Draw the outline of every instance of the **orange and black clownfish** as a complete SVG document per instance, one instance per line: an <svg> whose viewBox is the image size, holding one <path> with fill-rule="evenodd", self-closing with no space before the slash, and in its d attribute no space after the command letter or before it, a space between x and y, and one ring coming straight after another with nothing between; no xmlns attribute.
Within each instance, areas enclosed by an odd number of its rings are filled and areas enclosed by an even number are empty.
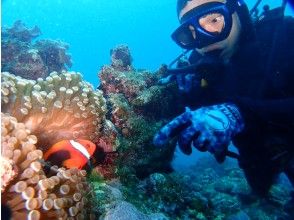
<svg viewBox="0 0 294 220"><path fill-rule="evenodd" d="M54 165L61 166L68 168L75 168L82 169L90 160L96 149L96 145L90 141L82 139L79 139L75 140L63 140L55 144L51 147L48 150L44 155L44 160L48 161Z"/></svg>

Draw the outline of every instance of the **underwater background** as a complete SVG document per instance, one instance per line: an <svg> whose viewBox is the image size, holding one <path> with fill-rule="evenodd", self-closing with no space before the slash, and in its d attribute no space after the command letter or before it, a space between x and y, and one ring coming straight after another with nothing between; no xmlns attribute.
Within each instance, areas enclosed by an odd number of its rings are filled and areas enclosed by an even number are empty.
<svg viewBox="0 0 294 220"><path fill-rule="evenodd" d="M2 0L2 25L11 26L17 20L21 20L29 27L36 25L41 29L42 34L39 38L59 39L69 44L69 52L71 53L73 63L72 70L81 72L86 80L97 86L98 82L97 73L101 66L110 62L109 59L110 49L119 44L127 44L130 48L134 60L133 64L135 68L141 69L156 70L163 63L170 63L181 51L177 45L171 40L170 35L177 26L178 22L176 14L176 1L170 0L139 0L141 1L129 0L50 0L37 1L31 0ZM282 1L278 0L263 0L260 6L260 8L267 3L272 8L279 6ZM246 0L249 10L255 4L255 0ZM288 6L285 14L293 14L293 10Z"/></svg>
<svg viewBox="0 0 294 220"><path fill-rule="evenodd" d="M74 127L81 124L79 136L97 143L105 152L103 160L95 169L99 175L93 173L87 180L85 172L74 170L58 170L45 181L41 169L37 169L38 178L30 180L30 184L36 184L42 178L42 188L59 198L54 207L67 207L69 214L79 219L88 216L94 219L107 220L127 220L202 219L293 219L294 213L285 208L290 199L292 187L283 175L272 189L270 200L264 201L250 196L250 189L241 170L233 159L227 159L224 165L217 164L211 155L194 150L191 156L182 155L178 149L174 149L175 142L165 149L158 150L150 143L155 132L171 118L179 113L183 108L177 88L172 86L159 87L155 84L161 76L161 64L167 64L182 52L170 38L170 34L178 25L176 14L176 1L168 0L78 0L74 1L66 0L35 1L31 0L2 0L2 46L9 49L10 43L29 50L21 56L16 70L28 70L25 63L47 59L51 51L59 51L60 59L49 62L54 70L66 69L82 73L54 73L33 85L31 81L25 79L21 80L12 74L2 73L2 112L11 113L15 118L2 114L2 131L2 146L9 145L12 141L6 138L6 133L19 140L14 147L20 149L19 143L28 143L37 156L40 149L45 152L46 146L50 146L62 139L68 139L75 137ZM79 94L79 99L72 97L78 106L65 112L55 110L67 104L65 98L51 103L44 103L44 90L48 97L60 98L61 94L69 98L73 91ZM24 114L33 118L41 112L45 114L37 127L30 120L17 112L11 100L28 108L19 108ZM259 8L268 3L271 8L278 7L282 1L274 0L263 0ZM20 208L11 201L15 194L6 192L2 195L13 208ZM30 103L34 96L40 104L46 104L46 108L39 109ZM76 190L85 189L89 196L82 199ZM14 40L27 34L29 38L17 44ZM30 124L31 134L19 123ZM288 6L285 13L294 16L293 9ZM53 121L69 122L56 127ZM68 190L67 197L60 193L60 188ZM25 162L18 162L24 171L27 166ZM255 1L246 1L250 9L254 5ZM48 197L46 208L53 209ZM88 103L92 104L85 114L82 109L87 107ZM33 160L34 166L47 167ZM88 185L89 181L94 186L94 192ZM76 209L72 204L72 200L68 198L73 196ZM37 25L41 33L32 28ZM179 172L171 172L170 161L174 170ZM53 184L55 188L51 190L48 185ZM30 214L38 216L34 209ZM61 40L66 46L54 40ZM4 54L2 49L2 58L9 54ZM25 176L15 177L22 180ZM68 180L73 181L66 187ZM38 207L32 202L31 207ZM73 132L73 137L67 131ZM61 178L59 183L56 177ZM76 189L75 184L81 187Z"/></svg>
<svg viewBox="0 0 294 220"><path fill-rule="evenodd" d="M170 36L174 29L178 26L178 22L176 14L176 1L166 0L139 0L141 1L127 0L117 1L101 0L97 1L93 0L66 0L36 1L30 0L22 1L14 0L10 1L6 0L2 0L2 26L11 26L15 21L20 20L29 27L38 26L42 33L38 39L49 39L60 40L69 44L69 51L71 58L73 64L70 69L81 72L85 80L91 83L95 86L99 85L98 71L105 64L110 64L110 51L115 45L124 44L128 45L131 51L133 59L133 66L138 69L146 69L152 71L158 70L161 64L168 64L178 56L182 51L172 40ZM199 153L195 149L192 156L187 156L176 150L177 157L174 162L175 168L189 166L194 163ZM283 1L277 0L263 0L259 7L260 12L266 3L272 8L279 7ZM294 16L294 9L287 4L285 14ZM253 7L256 2L255 0L246 0L249 10Z"/></svg>

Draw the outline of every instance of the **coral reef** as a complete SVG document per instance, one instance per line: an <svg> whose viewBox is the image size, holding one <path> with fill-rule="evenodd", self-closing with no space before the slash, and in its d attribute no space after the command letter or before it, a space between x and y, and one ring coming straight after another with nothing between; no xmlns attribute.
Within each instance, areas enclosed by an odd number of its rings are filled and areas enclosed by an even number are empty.
<svg viewBox="0 0 294 220"><path fill-rule="evenodd" d="M194 166L187 172L191 177L193 184L190 185L210 201L210 206L213 211L213 215L215 219L226 219L242 210L242 216L248 216L252 219L286 219L290 217L285 210L286 204L289 203L291 198L290 193L291 189L281 184L276 184L273 186L267 199L257 197L253 195L244 175L242 170L238 167L236 162L232 160L228 160L221 166L216 163L213 157L204 157ZM203 179L207 179L208 175L210 180L206 185L201 184ZM255 211L259 209L259 213Z"/></svg>
<svg viewBox="0 0 294 220"><path fill-rule="evenodd" d="M92 140L90 141L97 142L102 134L101 130L104 125L106 109L105 100L102 95L102 92L98 90L94 91L91 85L86 82L82 81L81 74L73 72L63 72L59 74L55 72L51 73L46 79L38 79L37 81L24 79L20 77L16 77L12 74L4 72L2 75L2 81L1 90L2 94L1 101L2 111L9 114L14 117L20 122L24 123L31 132L38 137L38 147L44 151L54 144L61 140L78 138ZM104 150L110 150L109 148Z"/></svg>
<svg viewBox="0 0 294 220"><path fill-rule="evenodd" d="M167 172L171 171L170 164L173 154L173 149L172 144L168 147L160 150L155 148L152 143L153 136L165 122L177 114L184 109L178 98L176 85L161 86L156 83L162 75L161 71L154 73L143 70L137 71L127 68L121 68L113 64L103 66L98 75L100 80L99 88L103 91L107 102L108 112L107 117L114 125L118 133L118 138L119 142L117 147L118 155L117 165L118 169L117 173L123 182L128 183L130 179L136 181L136 178L142 178L146 177L153 172ZM114 53L122 60L126 53L131 58L129 49L122 46L117 46L113 51L112 58Z"/></svg>
<svg viewBox="0 0 294 220"><path fill-rule="evenodd" d="M22 21L19 20L14 23L13 27L9 28L3 28L2 33L2 37L6 39L17 39L22 42L26 42L30 43L30 42L41 34L41 33L40 29L36 26L35 27L30 29L25 26L22 22Z"/></svg>
<svg viewBox="0 0 294 220"><path fill-rule="evenodd" d="M291 205L291 189L280 183L273 186L268 198L260 198L252 195L243 173L233 161L228 161L222 166L216 164L213 157L200 158L196 165L180 173L172 173L168 174L158 173L153 173L148 177L131 186L125 184L123 191L127 201L135 205L144 213L155 212L161 212L171 219L236 219L243 217L246 219L292 219L293 214L287 210L290 204L293 210L293 204ZM211 167L212 163L217 166Z"/></svg>
<svg viewBox="0 0 294 220"><path fill-rule="evenodd" d="M148 72L144 71L140 72L132 71L121 71L116 69L111 66L103 66L100 72L99 71L99 76L101 84L101 88L106 94L113 93L120 93L124 94L126 98L130 101L135 97L143 90L149 87L156 82L156 76Z"/></svg>
<svg viewBox="0 0 294 220"><path fill-rule="evenodd" d="M92 173L89 180L93 183L95 198L96 197L94 210L97 215L96 219L103 220L109 219L110 220L118 219L123 220L123 219L130 220L128 219L136 220L134 219L159 220L165 220L169 219L162 213L157 213L149 212L149 214L145 214L137 209L135 206L126 201L125 202L125 197L122 192L124 187L118 179L113 179L109 181L105 182L101 177L96 174L98 173Z"/></svg>
<svg viewBox="0 0 294 220"><path fill-rule="evenodd" d="M168 218L162 214L155 214L147 215L137 210L136 207L131 204L124 201L120 201L115 203L113 203L110 207L109 205L107 212L98 220L168 220Z"/></svg>
<svg viewBox="0 0 294 220"><path fill-rule="evenodd" d="M12 28L2 28L1 32L2 36L1 41L1 48L2 52L1 57L1 67L2 71L6 71L25 78L30 79L46 78L53 70L59 72L63 70L66 70L72 66L71 57L67 52L68 48L68 45L61 41L45 40L40 40L34 41L41 33L40 29L36 26L30 29L25 26L21 21L16 21Z"/></svg>
<svg viewBox="0 0 294 220"><path fill-rule="evenodd" d="M53 166L46 170L46 162L42 161L43 155L42 151L36 148L37 137L31 134L23 123L18 123L16 118L1 113L2 122L1 123L1 156L7 160L11 161L11 166L15 168L18 172L10 176L10 181L3 186L1 195L2 199L2 205L6 205L11 210L13 219L65 219L75 217L75 219L94 219L91 209L91 187L86 180L86 171L83 170L58 168ZM1 183L3 180L4 175L1 175ZM8 172L4 178L7 179Z"/></svg>
<svg viewBox="0 0 294 220"><path fill-rule="evenodd" d="M166 171L170 171L169 162L171 160L173 148L169 147L160 150L155 148L152 143L152 139L155 133L159 128L162 125L156 121L136 112L123 95L124 94L110 94L107 99L109 104L113 110L110 113L110 119L116 127L120 135L118 136L119 144L117 148L118 153L119 153L117 162L118 172L119 176L123 179L126 178L125 182L129 182L127 179L132 177L131 173L140 178L147 176L156 170Z"/></svg>
<svg viewBox="0 0 294 220"><path fill-rule="evenodd" d="M193 219L196 215L201 216L212 216L212 210L209 202L205 197L198 193L194 189L190 187L191 183L185 176L175 173L168 174L154 173L147 178L142 181L130 190L125 188L125 192L127 200L136 205L142 210L148 213L151 209L154 212L159 212L163 213L171 219Z"/></svg>
<svg viewBox="0 0 294 220"><path fill-rule="evenodd" d="M116 109L121 102L124 109L128 105L137 113L143 113L144 116L150 118L156 118L161 120L172 117L180 113L184 109L184 105L181 100L175 84L165 85L158 85L158 81L162 76L162 70L160 69L154 73L145 70L137 71L133 70L129 71L120 71L108 65L104 65L98 74L100 81L99 89L103 90L105 96L111 98L112 94L120 95L120 102L114 107L110 106L110 110L113 112L119 111Z"/></svg>
<svg viewBox="0 0 294 220"><path fill-rule="evenodd" d="M133 69L132 64L132 58L130 50L128 46L126 45L119 45L110 50L111 60L111 66L115 69L121 71L129 71Z"/></svg>
<svg viewBox="0 0 294 220"><path fill-rule="evenodd" d="M67 70L66 66L70 68L72 65L71 58L67 53L68 48L69 50L69 45L59 40L50 40L46 39L48 40L40 40L36 42L33 46L33 47L41 58L47 68L46 71L48 73L55 71L59 72L63 70Z"/></svg>

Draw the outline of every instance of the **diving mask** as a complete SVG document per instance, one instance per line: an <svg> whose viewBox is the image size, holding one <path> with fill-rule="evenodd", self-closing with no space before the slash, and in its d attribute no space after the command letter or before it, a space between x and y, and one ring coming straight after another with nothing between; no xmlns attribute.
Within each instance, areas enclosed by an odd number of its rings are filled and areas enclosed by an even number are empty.
<svg viewBox="0 0 294 220"><path fill-rule="evenodd" d="M232 14L236 11L237 5L239 2L235 0L227 0L227 3L216 2L212 2L206 3L195 8L187 12L180 20L181 26L175 30L172 35L172 39L181 47L185 49L193 49L197 48L200 49L211 44L221 41L227 38L231 32L232 24Z"/></svg>

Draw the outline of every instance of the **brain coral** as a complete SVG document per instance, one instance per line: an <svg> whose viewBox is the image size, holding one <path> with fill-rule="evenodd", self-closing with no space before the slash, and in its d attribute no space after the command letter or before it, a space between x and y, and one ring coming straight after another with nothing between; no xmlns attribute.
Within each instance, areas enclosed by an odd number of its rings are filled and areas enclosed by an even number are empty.
<svg viewBox="0 0 294 220"><path fill-rule="evenodd" d="M106 105L101 91L97 90L94 91L91 85L86 82L82 81L81 74L74 72L63 72L59 74L53 71L46 79L30 80L24 79L18 76L4 72L2 75L1 94L2 92L1 102L2 112L8 113L26 126L32 133L38 137L38 145L40 149L45 150L53 144L61 140L66 139L81 138L90 140L96 142L101 134L101 129L105 121Z"/></svg>
<svg viewBox="0 0 294 220"><path fill-rule="evenodd" d="M1 182L5 181L5 185L1 185L1 194L2 204L8 207L12 212L12 218L17 220L28 219L92 219L90 197L91 187L86 181L86 171L75 169L66 169L53 166L47 171L44 170L45 163L42 159L43 155L42 151L36 148L37 137L30 134L30 132L23 123L18 123L14 117L1 113L1 147L2 145L1 158L9 162L11 167L13 167L14 172L1 172Z"/></svg>

